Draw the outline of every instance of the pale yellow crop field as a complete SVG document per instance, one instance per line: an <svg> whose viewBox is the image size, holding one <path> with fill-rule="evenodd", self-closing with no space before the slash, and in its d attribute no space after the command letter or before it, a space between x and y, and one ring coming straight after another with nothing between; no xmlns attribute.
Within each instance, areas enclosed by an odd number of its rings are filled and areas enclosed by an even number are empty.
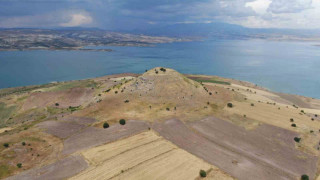
<svg viewBox="0 0 320 180"><path fill-rule="evenodd" d="M86 179L137 179L141 180L146 179L178 179L185 180L198 178L200 169L206 170L213 169L220 171L219 169L183 150L159 136L152 131L148 131L128 138L87 150L81 153L90 164L89 168L70 179ZM221 177L229 177L227 174L221 173Z"/></svg>

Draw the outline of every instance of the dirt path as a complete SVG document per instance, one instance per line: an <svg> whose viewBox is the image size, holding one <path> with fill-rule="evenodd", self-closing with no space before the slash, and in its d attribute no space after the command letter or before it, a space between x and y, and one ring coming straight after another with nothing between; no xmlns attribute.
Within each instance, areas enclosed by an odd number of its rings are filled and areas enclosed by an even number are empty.
<svg viewBox="0 0 320 180"><path fill-rule="evenodd" d="M267 179L265 180L284 179L293 179L297 178L294 175L274 167L264 162L248 157L243 154L223 146L209 139L204 137L197 132L191 130L179 120L170 120L164 123L155 123L153 127L158 133L170 141L182 148L193 154L218 167L232 176L241 180L254 180L258 179L262 180Z"/></svg>

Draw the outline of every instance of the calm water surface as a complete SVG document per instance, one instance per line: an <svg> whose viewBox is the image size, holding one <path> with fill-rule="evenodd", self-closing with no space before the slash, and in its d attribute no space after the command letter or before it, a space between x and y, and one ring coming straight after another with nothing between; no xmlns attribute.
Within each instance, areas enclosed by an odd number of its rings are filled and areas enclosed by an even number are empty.
<svg viewBox="0 0 320 180"><path fill-rule="evenodd" d="M30 85L48 83L54 81L63 81L96 77L110 74L127 72L142 73L147 69L157 66L161 66L173 68L183 73L203 74L223 76L252 82L278 92L282 92L320 98L320 48L313 45L317 43L295 42L281 42L257 40L211 40L203 42L189 42L183 43L161 44L154 47L103 47L113 49L113 52L57 51L22 51L0 52L0 88Z"/></svg>

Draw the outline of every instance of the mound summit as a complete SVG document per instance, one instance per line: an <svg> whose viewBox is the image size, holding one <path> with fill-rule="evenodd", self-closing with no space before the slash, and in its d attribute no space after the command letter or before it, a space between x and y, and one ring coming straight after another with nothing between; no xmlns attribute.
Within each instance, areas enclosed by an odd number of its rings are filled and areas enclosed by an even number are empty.
<svg viewBox="0 0 320 180"><path fill-rule="evenodd" d="M187 77L172 69L168 68L156 67L135 78L127 79L122 79L120 84L116 85L109 89L104 98L99 105L95 106L94 109L89 112L95 111L94 118L109 117L104 115L111 113L114 114L116 112L125 112L127 117L151 121L160 119L165 117L168 118L178 117L183 118L188 118L192 119L195 115L201 116L208 113L211 108L208 104L210 100L214 103L213 94L200 83L188 78Z"/></svg>

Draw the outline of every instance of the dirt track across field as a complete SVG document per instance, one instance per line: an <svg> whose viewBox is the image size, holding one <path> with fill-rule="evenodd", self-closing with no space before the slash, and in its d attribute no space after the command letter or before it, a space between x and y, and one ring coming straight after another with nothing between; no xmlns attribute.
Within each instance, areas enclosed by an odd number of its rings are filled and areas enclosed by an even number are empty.
<svg viewBox="0 0 320 180"><path fill-rule="evenodd" d="M189 124L197 130L191 130L179 120L169 120L164 123L155 123L153 127L159 134L180 147L210 163L218 167L229 174L241 180L254 180L258 179L262 180L287 179L295 179L300 176L302 172L310 173L309 176L314 178L316 166L316 159L301 153L293 149L292 139L289 139L295 134L291 132L281 138L277 137L287 134L276 129L260 127L259 132L264 135L253 137L257 133L247 131L227 122L217 119L209 119ZM281 162L282 159L277 160L277 156L267 160L262 158L267 158L278 153L289 153L284 157L291 158ZM275 145L269 145L278 140L277 144L282 144L280 148ZM241 143L248 138L248 142L243 145ZM261 141L257 146L256 141ZM261 151L263 143L266 143ZM297 157L297 155L302 155L302 157ZM216 125L218 127L211 127ZM275 150L274 154L271 153ZM279 133L278 135L275 131ZM284 143L290 141L289 143Z"/></svg>
<svg viewBox="0 0 320 180"><path fill-rule="evenodd" d="M87 162L82 157L78 155L79 156L71 156L67 158L61 160L49 165L36 169L32 169L24 172L18 175L7 178L9 180L31 180L29 179L36 180L48 180L65 179L74 175L86 169L88 166Z"/></svg>
<svg viewBox="0 0 320 180"><path fill-rule="evenodd" d="M86 128L80 132L70 137L64 141L64 148L62 152L62 154L66 155L67 154L71 154L77 151L90 148L95 146L100 145L118 140L119 139L131 136L147 130L148 126L145 122L129 120L125 125L121 125L117 124L110 127L106 129L91 127Z"/></svg>

